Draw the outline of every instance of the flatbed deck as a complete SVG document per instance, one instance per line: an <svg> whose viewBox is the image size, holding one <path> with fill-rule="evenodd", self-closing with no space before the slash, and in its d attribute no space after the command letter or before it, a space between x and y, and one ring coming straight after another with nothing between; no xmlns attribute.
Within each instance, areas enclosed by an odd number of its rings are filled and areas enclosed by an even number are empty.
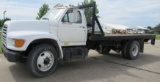
<svg viewBox="0 0 160 82"><path fill-rule="evenodd" d="M100 41L111 40L128 40L139 39L143 39L145 41L151 40L151 44L154 44L155 42L155 35L153 34L105 34L105 36L99 35L97 35L91 36L90 40L96 41Z"/></svg>

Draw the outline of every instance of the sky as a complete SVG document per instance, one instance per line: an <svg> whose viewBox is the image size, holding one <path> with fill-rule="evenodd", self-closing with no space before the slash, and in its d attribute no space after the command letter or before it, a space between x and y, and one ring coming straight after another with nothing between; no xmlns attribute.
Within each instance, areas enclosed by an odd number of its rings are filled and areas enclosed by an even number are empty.
<svg viewBox="0 0 160 82"><path fill-rule="evenodd" d="M150 26L154 27L155 26L159 23L160 23L160 0L95 0L98 6L100 19L99 17L100 22L104 23L115 24L119 24L129 26L127 27L141 26L145 27ZM43 3L44 3L48 4L50 8L51 8L58 3L65 5L76 5L79 3L83 2L83 0L0 0L0 19L3 19L4 17L3 12L6 11L6 17L8 17L12 19L13 20L35 20L40 7L41 7Z"/></svg>

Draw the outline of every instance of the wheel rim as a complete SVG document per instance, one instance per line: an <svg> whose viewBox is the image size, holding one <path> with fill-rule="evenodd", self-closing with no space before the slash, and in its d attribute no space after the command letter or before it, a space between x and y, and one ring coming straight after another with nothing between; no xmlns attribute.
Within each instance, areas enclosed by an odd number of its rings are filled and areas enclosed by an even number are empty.
<svg viewBox="0 0 160 82"><path fill-rule="evenodd" d="M134 45L132 48L132 52L133 56L137 56L138 55L138 51L139 49L138 45Z"/></svg>
<svg viewBox="0 0 160 82"><path fill-rule="evenodd" d="M43 52L39 55L39 56L37 60L37 66L40 71L46 71L51 70L49 69L53 66L54 62L54 55L49 51L45 51Z"/></svg>

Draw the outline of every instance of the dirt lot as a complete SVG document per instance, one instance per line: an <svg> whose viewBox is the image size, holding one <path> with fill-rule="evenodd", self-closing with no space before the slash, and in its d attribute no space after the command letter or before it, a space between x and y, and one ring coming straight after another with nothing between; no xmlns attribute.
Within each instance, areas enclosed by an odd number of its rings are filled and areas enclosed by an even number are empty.
<svg viewBox="0 0 160 82"><path fill-rule="evenodd" d="M55 73L47 77L43 78L36 78L30 74L27 69L25 64L19 64L11 63L6 60L3 55L0 55L0 82L48 82L108 82L156 82L160 82L160 40L158 41L157 39L155 47L149 44L145 44L145 48L144 53L140 55L140 57L136 60L131 60L123 59L120 54L118 54L112 51L109 55L105 55L99 54L98 53L94 51L90 51L89 56L87 59L83 60L77 60L70 62L66 63L63 65L59 65Z"/></svg>

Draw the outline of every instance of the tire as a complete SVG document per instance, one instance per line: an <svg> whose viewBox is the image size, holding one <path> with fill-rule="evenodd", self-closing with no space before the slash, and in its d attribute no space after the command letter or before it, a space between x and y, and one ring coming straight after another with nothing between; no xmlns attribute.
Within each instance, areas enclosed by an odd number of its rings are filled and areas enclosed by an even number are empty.
<svg viewBox="0 0 160 82"><path fill-rule="evenodd" d="M51 46L47 44L41 44L36 46L30 51L27 61L27 65L29 70L34 76L39 77L44 77L49 75L53 73L55 70L57 66L58 60L57 53L54 47Z"/></svg>
<svg viewBox="0 0 160 82"><path fill-rule="evenodd" d="M127 42L123 44L122 47L121 53L123 58L127 58L127 55L126 54L128 42Z"/></svg>
<svg viewBox="0 0 160 82"><path fill-rule="evenodd" d="M136 41L130 41L127 46L126 48L127 50L126 51L126 55L128 59L133 60L137 59L140 53L140 46L139 42L135 40Z"/></svg>
<svg viewBox="0 0 160 82"><path fill-rule="evenodd" d="M100 46L98 52L101 54L105 54L105 55L109 53L111 49L107 47L104 47Z"/></svg>

